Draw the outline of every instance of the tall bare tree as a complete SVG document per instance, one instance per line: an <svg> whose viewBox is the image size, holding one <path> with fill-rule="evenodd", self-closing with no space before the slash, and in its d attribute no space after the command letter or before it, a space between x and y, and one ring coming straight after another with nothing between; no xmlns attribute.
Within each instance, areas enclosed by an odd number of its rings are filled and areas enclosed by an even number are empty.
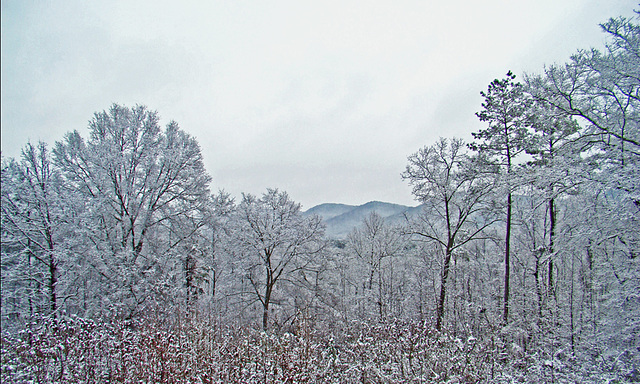
<svg viewBox="0 0 640 384"><path fill-rule="evenodd" d="M274 302L276 285L282 280L289 278L296 271L302 268L306 258L321 254L324 229L321 219L317 216L303 217L299 204L291 200L286 192L281 192L276 189L268 189L260 199L246 193L237 208L236 229L234 235L238 250L245 262L244 268L252 290L251 294L262 306L262 325L264 330L268 330L270 305Z"/></svg>
<svg viewBox="0 0 640 384"><path fill-rule="evenodd" d="M166 278L166 268L173 268L176 263L189 269L191 265L164 259L173 254L170 250L197 231L189 230L175 237L178 224L188 222L193 230L202 225L201 215L209 201L209 175L205 172L199 145L195 139L183 131L172 120L163 131L159 124L158 114L142 106L130 108L114 104L108 111L96 113L89 125L90 137L86 142L77 131L67 134L64 141L57 143L54 151L56 163L64 173L68 187L82 194L85 204L83 228L78 230L87 236L85 255L93 255L86 260L93 273L104 281L103 290L111 296L110 305L123 311L124 316L129 317L138 312L154 297L161 279Z"/></svg>
<svg viewBox="0 0 640 384"><path fill-rule="evenodd" d="M410 225L409 232L422 240L434 243L443 257L442 264L439 295L437 299L436 320L436 329L441 329L444 317L446 293L452 258L457 251L470 242L485 237L484 231L496 221L488 209L489 199L495 184L492 174L477 166L465 152L465 144L459 139L449 140L442 138L435 145L423 148L408 158L409 162L403 176L413 186L413 193L423 204L424 210L418 219Z"/></svg>
<svg viewBox="0 0 640 384"><path fill-rule="evenodd" d="M383 218L378 214L373 212L363 220L362 225L356 228L348 235L347 242L349 248L355 255L357 259L366 265L367 271L367 280L363 282L362 291L368 291L371 293L374 286L374 279L377 274L377 280L376 284L378 289L377 295L375 301L379 318L383 319L386 313L385 308L387 306L383 297L384 284L383 279L383 270L385 261L397 256L403 245L401 234L396 229L385 223ZM390 273L389 278L394 278Z"/></svg>
<svg viewBox="0 0 640 384"><path fill-rule="evenodd" d="M29 143L23 148L21 161L12 160L2 165L2 195L3 313L7 310L6 306L10 300L20 308L17 314L32 314L36 311L56 316L59 308L60 290L58 283L61 264L66 254L65 243L65 214L64 199L61 193L61 178L52 163L49 151L45 143L41 142L36 145ZM7 287L13 287L11 292L6 291Z"/></svg>

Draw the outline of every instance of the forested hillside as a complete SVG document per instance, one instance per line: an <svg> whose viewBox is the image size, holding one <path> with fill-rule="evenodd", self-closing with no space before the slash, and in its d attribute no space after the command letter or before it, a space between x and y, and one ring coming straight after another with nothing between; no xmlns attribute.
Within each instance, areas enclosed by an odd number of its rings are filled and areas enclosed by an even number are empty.
<svg viewBox="0 0 640 384"><path fill-rule="evenodd" d="M372 201L362 205L354 206L342 204L328 203L322 204L311 208L302 214L306 216L313 215L317 215L321 217L325 225L325 236L331 239L339 240L343 240L371 214L376 214L384 218L386 223L390 225L399 225L404 224L408 218L416 216L421 210L421 206L413 207L376 201Z"/></svg>
<svg viewBox="0 0 640 384"><path fill-rule="evenodd" d="M363 206L321 205L306 213L284 190L268 189L261 195L231 196L206 173L198 141L174 121L161 128L157 113L144 106L115 105L91 118L87 134L73 130L57 143L26 143L20 158L2 158L1 272L2 382L256 382L376 382L640 382L640 29L638 13L634 19L614 18L601 25L607 37L606 49L578 50L569 62L518 77L510 71L483 90L477 117L484 125L468 143L458 138L442 138L408 155L406 170L398 170L415 196L420 211L405 215L406 207L373 202Z"/></svg>

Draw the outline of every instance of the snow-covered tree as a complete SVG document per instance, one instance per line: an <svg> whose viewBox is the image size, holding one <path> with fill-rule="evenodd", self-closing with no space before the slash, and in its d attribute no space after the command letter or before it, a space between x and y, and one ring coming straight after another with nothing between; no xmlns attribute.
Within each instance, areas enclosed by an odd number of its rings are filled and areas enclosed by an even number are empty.
<svg viewBox="0 0 640 384"><path fill-rule="evenodd" d="M208 268L210 275L208 279L209 283L209 287L208 292L214 301L218 299L217 294L218 283L223 273L225 250L225 241L230 239L231 226L229 224L233 217L236 208L235 201L230 194L224 191L220 191L212 197L212 210L211 221L209 225L209 235L211 239L211 245L210 254L206 264Z"/></svg>
<svg viewBox="0 0 640 384"><path fill-rule="evenodd" d="M583 162L579 155L580 149L575 142L580 127L574 119L564 113L560 113L547 103L536 99L528 110L528 125L532 131L526 146L526 151L532 159L518 169L514 177L524 189L519 191L525 198L519 209L525 209L527 213L521 212L520 224L529 227L523 230L529 237L531 247L527 252L536 259L535 270L536 284L541 283L537 280L545 277L546 293L551 294L553 289L554 269L554 260L558 258L557 236L559 231L558 214L560 200L568 193L572 193L580 182L580 174L583 170ZM541 218L536 216L543 205L547 215ZM534 234L537 228L542 228L542 232ZM544 263L547 271L541 271ZM539 235L540 239L534 238ZM539 295L541 290L537 289Z"/></svg>
<svg viewBox="0 0 640 384"><path fill-rule="evenodd" d="M201 212L205 210L209 197L208 185L211 178L205 172L198 142L179 128L176 122L170 122L164 131L159 127L158 114L142 106L130 108L114 104L108 111L96 113L89 125L90 135L86 142L77 130L67 134L64 141L57 143L54 151L56 163L64 174L68 187L82 194L85 203L83 227L77 231L86 236L84 253L88 272L101 281L104 294L96 297L99 306L106 305L120 312L124 317L131 317L147 306L158 305L153 300L159 296L169 269L175 268L175 260L167 260L175 246L191 236L201 224ZM186 221L193 227L176 235L176 229Z"/></svg>
<svg viewBox="0 0 640 384"><path fill-rule="evenodd" d="M480 92L484 99L482 104L483 110L476 114L481 121L489 124L488 128L473 133L475 141L469 145L472 149L488 157L491 163L499 165L505 176L503 180L506 188L506 211L504 220L506 224L505 235L505 260L503 308L503 323L508 323L511 261L510 262L511 250L512 212L513 196L513 187L510 179L517 156L524 152L528 140L527 119L527 111L530 106L530 100L525 94L522 84L514 81L516 77L510 70L503 80L495 79L489 86L487 92Z"/></svg>
<svg viewBox="0 0 640 384"><path fill-rule="evenodd" d="M573 55L570 62L564 65L555 65L545 68L543 76L531 76L528 81L534 97L547 103L566 115L574 117L584 125L583 142L611 152L607 155L608 159L623 164L631 157L640 156L640 133L638 129L640 122L640 69L638 65L640 58L640 27L637 23L640 16L636 15L633 20L621 17L610 20L600 26L610 39L603 52L596 49L582 50Z"/></svg>
<svg viewBox="0 0 640 384"><path fill-rule="evenodd" d="M276 294L276 289L282 281L291 279L294 273L303 269L309 258L319 255L323 247L324 226L319 216L303 217L300 210L300 205L291 200L286 192L281 192L276 189L268 189L261 198L245 193L237 208L235 226L233 236L237 253L242 260L242 272L248 283L249 295L262 306L262 328L267 331L269 323L269 312L271 305L283 301Z"/></svg>
<svg viewBox="0 0 640 384"><path fill-rule="evenodd" d="M409 163L403 175L409 182L417 199L423 203L424 210L418 219L410 225L409 232L420 239L434 244L438 254L442 258L439 294L437 299L436 320L436 328L440 329L443 323L447 285L453 257L468 243L484 237L484 231L496 220L488 209L495 179L491 173L485 173L465 152L465 145L461 139L442 139L433 146L423 148L409 157Z"/></svg>
<svg viewBox="0 0 640 384"><path fill-rule="evenodd" d="M640 128L639 111L640 103L640 30L637 16L632 19L618 17L601 25L608 38L604 51L593 49L578 51L567 64L549 66L539 75L528 75L526 89L541 109L536 113L542 125L534 124L539 136L554 140L553 151L561 157L550 158L552 147L547 145L543 152L534 153L538 164L540 186L547 185L549 204L555 198L555 207L560 206L562 211L554 210L555 214L562 213L562 226L552 232L545 247L552 251L550 260L563 260L563 264L557 266L558 279L554 288L558 300L553 312L555 328L550 332L569 342L572 348L586 350L588 355L619 364L623 361L640 361L635 350L640 330L637 318L640 308L637 292L640 285L637 256L640 245L640 189ZM548 131L552 123L573 122L565 131Z"/></svg>
<svg viewBox="0 0 640 384"><path fill-rule="evenodd" d="M393 301L394 258L398 256L403 247L403 239L399 230L385 223L383 218L378 214L373 212L363 220L362 224L354 229L348 236L347 241L348 248L355 256L356 262L365 266L365 279L361 275L355 278L363 283L359 287L361 295L367 299L370 312L377 313L380 320L385 318Z"/></svg>
<svg viewBox="0 0 640 384"><path fill-rule="evenodd" d="M50 153L45 143L41 142L36 145L29 143L24 147L20 161L12 159L3 163L2 170L2 309L3 317L8 316L32 315L37 312L56 316L61 306L61 291L65 284L59 284L64 261L69 257L67 250L68 222L64 193L59 173L52 164Z"/></svg>

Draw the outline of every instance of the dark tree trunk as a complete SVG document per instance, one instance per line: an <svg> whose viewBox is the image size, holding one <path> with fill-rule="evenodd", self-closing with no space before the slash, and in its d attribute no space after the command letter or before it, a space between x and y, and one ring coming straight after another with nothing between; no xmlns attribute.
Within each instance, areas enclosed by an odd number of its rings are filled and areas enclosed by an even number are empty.
<svg viewBox="0 0 640 384"><path fill-rule="evenodd" d="M55 247L51 230L48 227L45 232L49 255L48 256L49 281L48 286L50 297L50 308L52 316L55 318L57 317L57 295L56 291L57 279L57 263L56 258L54 252ZM48 212L47 214L47 220L49 224L51 222Z"/></svg>
<svg viewBox="0 0 640 384"><path fill-rule="evenodd" d="M195 282L196 267L197 265L196 260L189 252L186 256L184 264L185 279L186 297L186 303L189 310L197 301L197 288Z"/></svg>
<svg viewBox="0 0 640 384"><path fill-rule="evenodd" d="M443 320L444 312L444 308L446 293L446 285L450 267L451 255L451 251L447 249L445 257L443 270L442 274L440 292L440 296L438 302L437 310L436 327L439 331L441 329Z"/></svg>
<svg viewBox="0 0 640 384"><path fill-rule="evenodd" d="M506 226L505 249L505 264L504 287L504 298L503 319L503 323L506 325L508 321L509 303L509 294L510 272L510 243L511 227L512 205L512 195L510 191L508 195L507 207Z"/></svg>
<svg viewBox="0 0 640 384"><path fill-rule="evenodd" d="M262 322L263 330L267 331L268 327L269 307L273 288L278 276L274 274L274 272L269 267L265 269L267 274L266 279L264 299L262 302L263 306L263 317ZM270 265L270 254L267 258Z"/></svg>
<svg viewBox="0 0 640 384"><path fill-rule="evenodd" d="M550 227L549 250L550 257L548 267L548 287L550 294L553 290L553 264L554 242L555 234L556 218L554 200L552 197L549 201L549 207Z"/></svg>
<svg viewBox="0 0 640 384"><path fill-rule="evenodd" d="M536 255L534 275L536 287L537 301L537 320L538 328L541 328L542 320L542 290L541 286L542 282L540 280L540 267L541 259L544 254L545 253L536 251Z"/></svg>
<svg viewBox="0 0 640 384"><path fill-rule="evenodd" d="M267 284L263 305L263 317L262 322L263 330L267 332L268 325L269 309L272 286L272 285Z"/></svg>
<svg viewBox="0 0 640 384"><path fill-rule="evenodd" d="M50 306L51 312L54 318L56 317L57 305L56 285L57 283L57 268L53 254L51 254L49 258L49 284L50 302Z"/></svg>

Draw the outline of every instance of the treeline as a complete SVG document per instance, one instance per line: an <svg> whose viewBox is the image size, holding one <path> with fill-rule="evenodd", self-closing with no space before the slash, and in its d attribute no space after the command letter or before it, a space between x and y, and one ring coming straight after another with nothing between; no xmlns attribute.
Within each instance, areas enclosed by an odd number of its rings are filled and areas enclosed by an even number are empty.
<svg viewBox="0 0 640 384"><path fill-rule="evenodd" d="M361 345L367 345L362 336L386 338L391 347L408 328L428 336L421 345L441 340L447 359L457 359L470 341L484 346L470 371L457 367L458 380L488 380L488 372L519 372L524 381L547 371L551 379L586 380L593 366L624 380L640 379L640 29L635 19L613 18L602 25L609 38L604 50L579 50L567 64L550 66L518 83L513 72L489 84L478 117L487 127L473 134L473 142L445 138L410 155L403 176L424 208L422 214L400 226L390 226L373 213L344 240L327 239L321 218L304 215L286 192L269 188L261 197L245 194L236 200L224 192L213 193L197 141L173 122L161 129L157 114L140 105L132 108L116 105L92 117L87 138L75 130L51 147L44 143L26 144L20 159L2 159L2 309L3 349L14 351L3 356L3 372L25 357L18 352L35 345L16 332L43 316L55 325L71 318L102 322L90 329L145 323L180 332L174 325L196 322L198 330L257 326L270 333L240 343L270 345L264 338L274 337L287 346L286 335L299 335L301 325L322 340L336 336L339 347L315 344L323 360L325 351L356 346L338 335L356 325L381 328L373 333L358 327ZM447 375L432 366L401 376L426 349L390 353L401 363L380 362L377 373L388 363L400 372L392 379L446 380ZM385 325L402 324L401 329L384 333ZM40 340L58 335L47 328ZM310 371L307 381L323 379Z"/></svg>

